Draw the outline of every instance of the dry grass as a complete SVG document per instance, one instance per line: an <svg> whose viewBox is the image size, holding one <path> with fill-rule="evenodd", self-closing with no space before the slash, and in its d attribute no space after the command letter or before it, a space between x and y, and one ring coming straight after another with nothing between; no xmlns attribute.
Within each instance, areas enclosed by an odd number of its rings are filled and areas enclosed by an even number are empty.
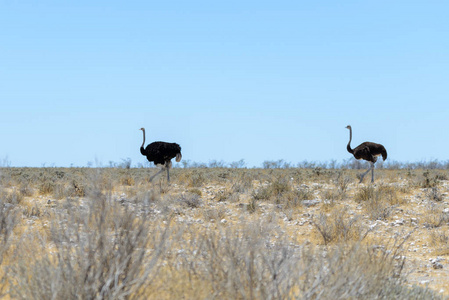
<svg viewBox="0 0 449 300"><path fill-rule="evenodd" d="M168 185L163 175L150 184L147 178L156 170L117 168L94 169L38 168L2 168L0 175L0 292L2 297L18 299L321 299L439 299L449 294L449 284L437 279L446 272L445 259L441 270L430 267L428 259L449 254L448 234L449 210L447 199L448 186L446 170L376 170L377 181L374 185L357 183L357 170L331 170L318 168L312 169L229 169L225 168L175 169L171 173L172 184ZM422 281L423 272L427 279Z"/></svg>

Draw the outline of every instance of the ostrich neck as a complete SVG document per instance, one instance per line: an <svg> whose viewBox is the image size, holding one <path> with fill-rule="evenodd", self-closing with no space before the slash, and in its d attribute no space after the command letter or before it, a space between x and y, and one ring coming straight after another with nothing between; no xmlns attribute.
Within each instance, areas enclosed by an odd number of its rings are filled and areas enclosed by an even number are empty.
<svg viewBox="0 0 449 300"><path fill-rule="evenodd" d="M143 130L143 142L141 148L143 148L145 143L145 131L143 128L142 132Z"/></svg>
<svg viewBox="0 0 449 300"><path fill-rule="evenodd" d="M352 140L352 129L350 126L349 130L350 134L350 138L348 144L347 143L347 148L348 152L353 153L353 148L352 150L350 144Z"/></svg>

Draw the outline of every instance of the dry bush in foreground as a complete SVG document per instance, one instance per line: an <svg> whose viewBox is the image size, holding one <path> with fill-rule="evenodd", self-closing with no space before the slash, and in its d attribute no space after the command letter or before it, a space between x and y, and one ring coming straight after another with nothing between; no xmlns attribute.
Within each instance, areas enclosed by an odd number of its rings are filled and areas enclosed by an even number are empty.
<svg viewBox="0 0 449 300"><path fill-rule="evenodd" d="M0 196L0 265L3 265L3 262L5 255L9 249L12 243L11 238L13 236L13 232L15 228L19 222L19 211L18 207L10 203L2 201L4 200Z"/></svg>
<svg viewBox="0 0 449 300"><path fill-rule="evenodd" d="M174 262L167 265L169 269L165 272L166 279L175 278L181 284L167 287L166 294L181 295L186 298L207 299L411 299L427 299L438 298L426 289L416 287L410 288L406 287L401 274L405 259L400 254L402 244L398 242L387 248L370 247L355 243L328 248L300 245L295 244L272 223L266 220L262 220L246 224L240 229L223 228L218 230L212 230L189 232L189 240L183 239L175 252L178 253ZM179 278L174 274L186 274L185 278Z"/></svg>
<svg viewBox="0 0 449 300"><path fill-rule="evenodd" d="M19 245L15 258L16 263L7 268L12 297L20 299L141 299L145 287L150 284L156 273L158 259L169 245L170 229L166 226L161 228L153 225L148 215L142 214L141 210L134 209L130 206L123 206L102 196L85 200L87 204L77 205L66 203L66 209L58 212L50 225L48 236L37 233L29 233Z"/></svg>

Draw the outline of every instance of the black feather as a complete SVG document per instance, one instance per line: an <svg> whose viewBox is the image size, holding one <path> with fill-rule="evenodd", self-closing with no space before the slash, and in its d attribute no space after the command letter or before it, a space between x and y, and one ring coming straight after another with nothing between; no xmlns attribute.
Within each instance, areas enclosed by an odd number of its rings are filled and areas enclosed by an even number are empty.
<svg viewBox="0 0 449 300"><path fill-rule="evenodd" d="M146 146L145 149L142 147L140 148L141 154L147 157L148 161L153 162L157 165L164 165L169 162L179 154L181 153L181 148L179 144L175 143L170 143L158 141L157 142L153 142Z"/></svg>
<svg viewBox="0 0 449 300"><path fill-rule="evenodd" d="M377 160L377 156L382 156L383 160L386 160L387 156L387 152L384 146L380 144L369 142L365 142L354 148L351 153L352 153L356 159L362 159L371 162L375 163Z"/></svg>

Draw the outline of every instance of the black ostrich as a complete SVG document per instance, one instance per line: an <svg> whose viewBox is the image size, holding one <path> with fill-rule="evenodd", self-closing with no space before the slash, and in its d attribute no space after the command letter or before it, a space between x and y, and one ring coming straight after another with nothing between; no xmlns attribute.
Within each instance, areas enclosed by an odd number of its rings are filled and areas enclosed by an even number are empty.
<svg viewBox="0 0 449 300"><path fill-rule="evenodd" d="M374 182L374 165L377 160L377 157L381 155L384 161L387 159L387 152L384 146L380 144L369 142L365 142L353 149L351 149L350 145L352 138L352 129L349 124L346 128L350 130L350 138L347 147L347 151L352 154L357 160L362 159L367 161L371 163L371 165L365 173L361 174L360 183L363 181L365 175L371 170L372 172L372 182Z"/></svg>
<svg viewBox="0 0 449 300"><path fill-rule="evenodd" d="M143 132L143 141L142 145L140 149L141 154L147 157L148 161L152 162L156 165L161 165L162 169L150 178L150 182L156 176L165 170L166 168L167 172L167 181L170 181L169 173L169 169L172 165L171 159L176 158L177 162L181 161L182 156L181 153L181 148L179 144L175 143L170 143L158 141L151 143L144 148L145 140L145 128L140 128Z"/></svg>

